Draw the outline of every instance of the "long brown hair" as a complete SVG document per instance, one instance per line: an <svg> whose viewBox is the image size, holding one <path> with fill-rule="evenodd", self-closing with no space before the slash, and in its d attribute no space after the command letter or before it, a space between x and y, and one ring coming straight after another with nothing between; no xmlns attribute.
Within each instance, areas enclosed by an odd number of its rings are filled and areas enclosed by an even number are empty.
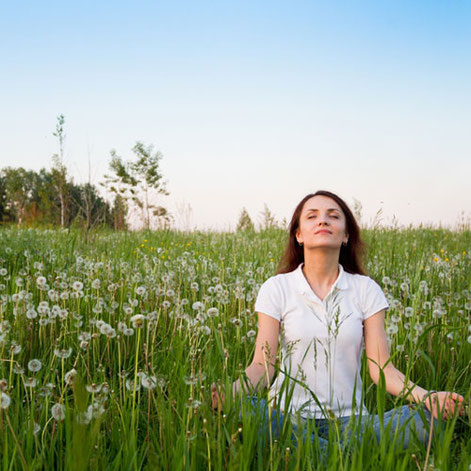
<svg viewBox="0 0 471 471"><path fill-rule="evenodd" d="M297 243L296 234L300 224L300 218L305 202L311 198L318 195L326 196L336 201L341 208L346 218L346 227L349 238L346 246L341 245L339 257L339 262L347 273L367 275L363 265L363 260L365 255L366 249L365 243L361 239L359 227L351 211L345 202L338 196L328 191L320 190L315 193L306 195L299 203L294 211L289 227L289 238L288 243L278 265L277 274L289 272L295 270L304 259L304 248Z"/></svg>

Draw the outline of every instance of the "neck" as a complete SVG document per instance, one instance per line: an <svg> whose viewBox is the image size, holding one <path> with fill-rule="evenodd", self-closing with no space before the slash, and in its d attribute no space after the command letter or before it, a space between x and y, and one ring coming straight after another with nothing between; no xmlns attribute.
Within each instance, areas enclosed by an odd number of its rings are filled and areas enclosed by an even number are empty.
<svg viewBox="0 0 471 471"><path fill-rule="evenodd" d="M316 249L312 250L304 250L304 259L303 272L308 281L312 285L322 287L330 287L336 280L339 274L339 270L338 266L339 262L339 250L325 250Z"/></svg>

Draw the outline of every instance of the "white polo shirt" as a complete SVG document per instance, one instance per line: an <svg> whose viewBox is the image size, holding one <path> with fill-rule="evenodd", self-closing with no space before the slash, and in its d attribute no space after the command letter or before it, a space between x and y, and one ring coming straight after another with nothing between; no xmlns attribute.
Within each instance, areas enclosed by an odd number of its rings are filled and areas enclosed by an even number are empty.
<svg viewBox="0 0 471 471"><path fill-rule="evenodd" d="M361 401L362 384L360 375L361 357L363 346L363 321L383 309L388 309L389 305L381 288L374 280L367 276L347 273L339 263L339 276L323 301L319 299L310 286L303 273L301 263L295 271L270 277L260 288L255 304L255 311L268 315L280 321L281 353L281 369L270 388L269 397L281 402L281 409L286 413L299 412L304 418L325 418L329 409L337 418L366 412ZM292 396L287 409L286 398L292 391ZM300 383L289 379L284 383L286 376L297 379Z"/></svg>

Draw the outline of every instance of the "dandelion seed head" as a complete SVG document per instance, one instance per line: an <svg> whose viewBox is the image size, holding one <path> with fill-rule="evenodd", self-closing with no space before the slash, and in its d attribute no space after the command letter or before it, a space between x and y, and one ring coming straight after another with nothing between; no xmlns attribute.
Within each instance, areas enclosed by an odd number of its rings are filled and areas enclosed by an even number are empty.
<svg viewBox="0 0 471 471"><path fill-rule="evenodd" d="M398 331L398 326L396 324L392 323L387 327L386 331L388 335L393 335L397 333Z"/></svg>
<svg viewBox="0 0 471 471"><path fill-rule="evenodd" d="M125 386L128 391L134 391L132 390L138 391L141 389L141 385L139 382L135 382L134 379L127 379L125 383Z"/></svg>
<svg viewBox="0 0 471 471"><path fill-rule="evenodd" d="M155 388L157 384L157 380L155 376L151 376L143 375L141 378L141 385L146 389L153 389Z"/></svg>
<svg viewBox="0 0 471 471"><path fill-rule="evenodd" d="M56 403L52 406L51 411L52 417L57 421L61 421L65 419L66 414L65 413L65 406L59 403Z"/></svg>
<svg viewBox="0 0 471 471"><path fill-rule="evenodd" d="M92 411L88 410L86 411L85 411L77 413L76 419L77 423L81 424L86 425L90 423L92 418Z"/></svg>
<svg viewBox="0 0 471 471"><path fill-rule="evenodd" d="M33 308L29 308L26 312L26 314L25 314L28 319L34 319L38 316L38 312Z"/></svg>
<svg viewBox="0 0 471 471"><path fill-rule="evenodd" d="M207 315L210 317L217 317L219 315L219 311L216 307L212 307L207 310Z"/></svg>
<svg viewBox="0 0 471 471"><path fill-rule="evenodd" d="M28 362L28 368L32 373L37 372L41 370L42 366L42 364L40 360L38 359L33 359Z"/></svg>
<svg viewBox="0 0 471 471"><path fill-rule="evenodd" d="M133 316L132 316L130 320L134 328L140 328L144 326L144 323L146 319L146 316L142 314L137 314Z"/></svg>
<svg viewBox="0 0 471 471"><path fill-rule="evenodd" d="M5 393L6 392L0 391L0 408L3 409L7 409L9 406L11 402L11 401L10 397Z"/></svg>
<svg viewBox="0 0 471 471"><path fill-rule="evenodd" d="M47 279L43 276L38 276L36 280L36 283L38 287L42 287L46 285Z"/></svg>
<svg viewBox="0 0 471 471"><path fill-rule="evenodd" d="M202 302L198 301L197 301L192 304L192 309L195 310L199 311L203 310L205 306L204 305Z"/></svg>
<svg viewBox="0 0 471 471"><path fill-rule="evenodd" d="M90 385L86 385L86 390L90 393L98 393L100 392L102 388L102 384L99 384L93 383Z"/></svg>
<svg viewBox="0 0 471 471"><path fill-rule="evenodd" d="M97 418L104 414L105 410L104 406L98 401L94 401L94 403L88 407L87 412L91 414L93 418Z"/></svg>
<svg viewBox="0 0 471 471"><path fill-rule="evenodd" d="M11 354L16 355L20 353L22 349L21 345L17 344L16 342L12 341L11 343L10 350Z"/></svg>
<svg viewBox="0 0 471 471"><path fill-rule="evenodd" d="M31 377L24 380L24 385L27 387L33 388L36 387L37 383L37 380L34 378Z"/></svg>
<svg viewBox="0 0 471 471"><path fill-rule="evenodd" d="M77 371L74 369L73 369L69 371L64 375L64 380L67 385L73 385L76 379L77 375Z"/></svg>
<svg viewBox="0 0 471 471"><path fill-rule="evenodd" d="M100 279L96 279L94 280L93 280L91 284L92 288L97 290L100 289L101 285L101 283Z"/></svg>
<svg viewBox="0 0 471 471"><path fill-rule="evenodd" d="M66 349L54 349L54 355L62 359L66 359L70 357L72 353L72 348L70 347Z"/></svg>

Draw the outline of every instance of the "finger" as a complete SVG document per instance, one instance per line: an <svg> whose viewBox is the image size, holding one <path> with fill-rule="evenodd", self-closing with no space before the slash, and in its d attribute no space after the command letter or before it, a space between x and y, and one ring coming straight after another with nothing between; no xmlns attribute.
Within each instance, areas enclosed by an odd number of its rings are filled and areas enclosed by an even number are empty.
<svg viewBox="0 0 471 471"><path fill-rule="evenodd" d="M451 397L453 400L458 401L460 402L464 400L464 397L461 395L457 393L453 392L451 395Z"/></svg>

